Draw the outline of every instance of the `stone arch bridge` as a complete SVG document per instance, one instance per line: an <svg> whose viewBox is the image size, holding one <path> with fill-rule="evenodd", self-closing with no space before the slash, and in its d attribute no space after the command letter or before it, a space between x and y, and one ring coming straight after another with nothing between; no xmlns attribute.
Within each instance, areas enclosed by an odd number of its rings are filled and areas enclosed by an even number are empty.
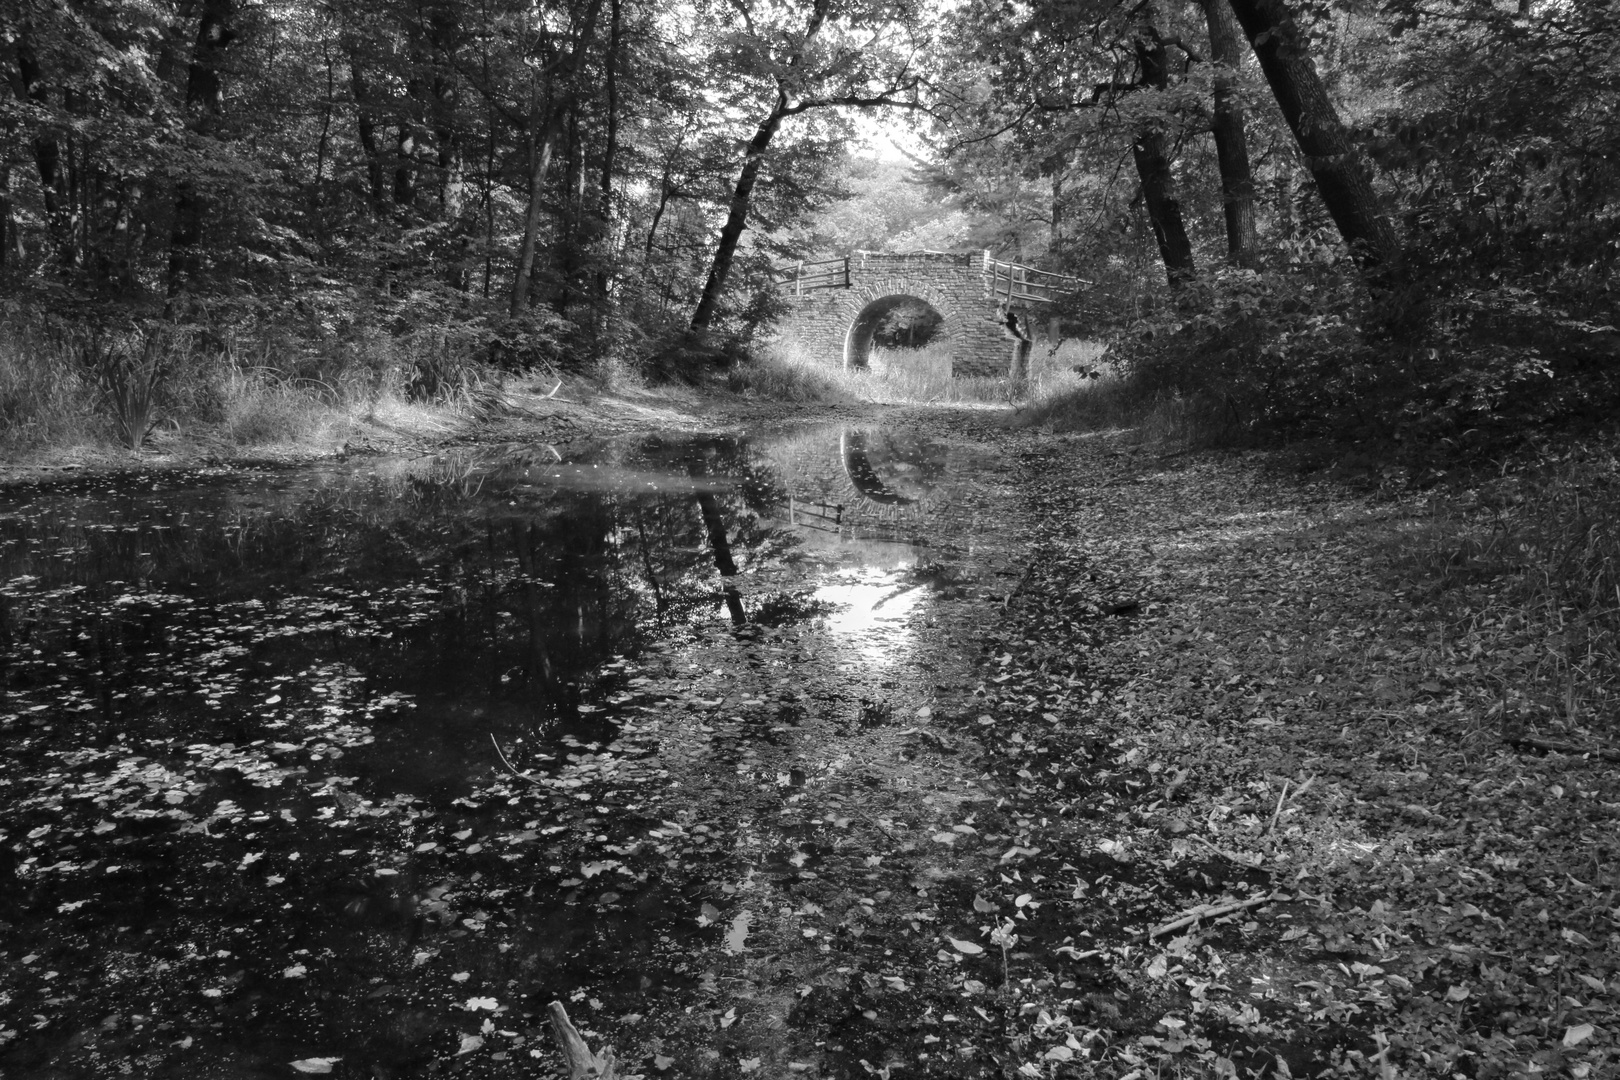
<svg viewBox="0 0 1620 1080"><path fill-rule="evenodd" d="M837 361L845 368L865 368L876 332L886 316L900 307L923 302L940 318L935 337L949 348L953 376L1023 376L1032 340L1043 330L1055 338L1055 324L1042 310L1055 300L1088 284L1081 280L991 258L990 252L959 254L929 251L894 253L859 251L836 259L790 264L775 269L778 287L789 299L793 309L781 326L782 338L815 356Z"/></svg>

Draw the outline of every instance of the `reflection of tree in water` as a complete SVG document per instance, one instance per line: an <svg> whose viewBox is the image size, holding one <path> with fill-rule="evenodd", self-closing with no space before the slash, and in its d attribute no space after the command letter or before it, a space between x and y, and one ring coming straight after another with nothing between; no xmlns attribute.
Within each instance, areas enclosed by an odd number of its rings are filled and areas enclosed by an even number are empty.
<svg viewBox="0 0 1620 1080"><path fill-rule="evenodd" d="M429 783L487 755L487 733L512 734L558 725L586 736L577 706L614 655L632 653L671 626L710 619L722 601L735 619L749 615L726 574L781 557L796 539L767 516L784 495L779 477L735 439L623 447L597 469L530 454L509 461L483 450L451 462L382 463L396 473L301 470L252 479L193 479L177 491L111 487L49 492L0 522L0 581L36 575L26 590L0 597L0 670L15 660L0 689L46 699L64 678L94 688L99 710L75 713L76 726L97 721L105 731L252 741L263 718L251 710L213 708L203 698L222 670L242 671L249 680L340 665L365 682L368 694L403 693L418 706L380 726L368 759L403 784ZM22 665L34 648L53 656L77 650L78 660L52 669ZM771 622L792 617L796 604L749 598ZM222 669L211 658L226 643L242 655ZM163 603L121 603L132 592L164 596Z"/></svg>

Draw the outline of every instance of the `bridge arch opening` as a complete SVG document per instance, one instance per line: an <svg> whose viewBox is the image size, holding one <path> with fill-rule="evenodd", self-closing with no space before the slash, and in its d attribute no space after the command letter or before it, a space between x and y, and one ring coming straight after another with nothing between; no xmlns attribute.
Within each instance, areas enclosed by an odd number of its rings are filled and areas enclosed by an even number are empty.
<svg viewBox="0 0 1620 1080"><path fill-rule="evenodd" d="M891 294L871 300L857 313L846 334L843 365L847 369L867 369L870 365L873 345L883 348L923 348L938 339L945 320L943 314L932 304L923 298L907 294Z"/></svg>

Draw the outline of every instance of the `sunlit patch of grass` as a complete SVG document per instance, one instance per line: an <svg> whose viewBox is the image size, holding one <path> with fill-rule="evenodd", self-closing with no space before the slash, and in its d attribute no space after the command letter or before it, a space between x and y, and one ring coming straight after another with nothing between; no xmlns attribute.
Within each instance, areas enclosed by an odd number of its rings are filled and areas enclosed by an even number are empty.
<svg viewBox="0 0 1620 1080"><path fill-rule="evenodd" d="M842 372L809 362L801 354L788 349L772 347L749 359L736 365L728 372L727 385L733 392L754 394L773 400L798 403L846 401L853 397L848 379L842 377Z"/></svg>
<svg viewBox="0 0 1620 1080"><path fill-rule="evenodd" d="M13 461L142 449L149 432L160 450L172 451L189 443L240 448L276 446L323 453L343 444L360 424L372 423L408 434L439 435L460 422L497 411L503 400L503 378L464 346L441 335L360 334L352 340L307 341L269 330L249 341L228 328L208 331L157 324L134 330L82 330L18 315L0 330L0 452Z"/></svg>
<svg viewBox="0 0 1620 1080"><path fill-rule="evenodd" d="M221 379L222 427L229 440L239 446L261 446L330 441L348 428L349 422L344 410L325 400L320 392L308 386L300 386L272 371L235 369L225 373Z"/></svg>

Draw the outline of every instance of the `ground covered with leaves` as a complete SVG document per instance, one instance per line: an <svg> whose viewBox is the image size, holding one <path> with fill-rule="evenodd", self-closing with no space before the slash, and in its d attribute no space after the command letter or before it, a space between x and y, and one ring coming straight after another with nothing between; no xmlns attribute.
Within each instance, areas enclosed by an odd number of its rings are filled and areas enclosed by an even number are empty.
<svg viewBox="0 0 1620 1080"><path fill-rule="evenodd" d="M568 619L517 611L545 569L486 541L489 583L413 555L387 591L354 576L369 532L314 534L299 561L331 559L343 588L255 602L186 600L136 581L164 548L143 534L105 612L35 571L0 588L13 697L0 711L11 744L0 786L9 889L0 898L0 1076L553 1077L562 1065L545 1020L548 1002L563 1001L593 1048L613 1047L622 1077L1483 1077L1620 1074L1614 702L1590 633L1514 604L1524 567L1473 558L1460 576L1441 537L1497 528L1501 489L1361 491L1288 471L1267 455L1157 455L1124 437L1003 432L986 410L896 415L891 427L939 436L927 542L863 565L787 543L793 510L738 510L736 599L749 621L727 619L693 508L660 580L686 605L617 654L583 658L562 721L514 712L538 640ZM460 470L445 484L412 473L423 521L517 494ZM469 671L464 694L407 693L420 671L438 662ZM44 568L57 537L117 568L119 552L62 526L33 545ZM411 784L406 771L433 757L470 762L464 783ZM922 489L866 435L879 493ZM141 700L142 727L112 725L121 695ZM613 567L643 560L623 528ZM403 544L409 529L391 516L373 524Z"/></svg>
<svg viewBox="0 0 1620 1080"><path fill-rule="evenodd" d="M985 931L1005 948L1009 1068L1030 1076L1424 1076L1615 1075L1620 956L1613 703L1598 684L1573 695L1565 666L1547 662L1563 635L1495 603L1491 582L1460 594L1428 571L1436 502L1478 508L1478 492L1369 497L1280 475L1262 456L1136 458L1092 437L1034 445L1025 460L1037 523L1029 573L990 644L978 720L1024 846L1040 851L1020 871L988 879Z"/></svg>

